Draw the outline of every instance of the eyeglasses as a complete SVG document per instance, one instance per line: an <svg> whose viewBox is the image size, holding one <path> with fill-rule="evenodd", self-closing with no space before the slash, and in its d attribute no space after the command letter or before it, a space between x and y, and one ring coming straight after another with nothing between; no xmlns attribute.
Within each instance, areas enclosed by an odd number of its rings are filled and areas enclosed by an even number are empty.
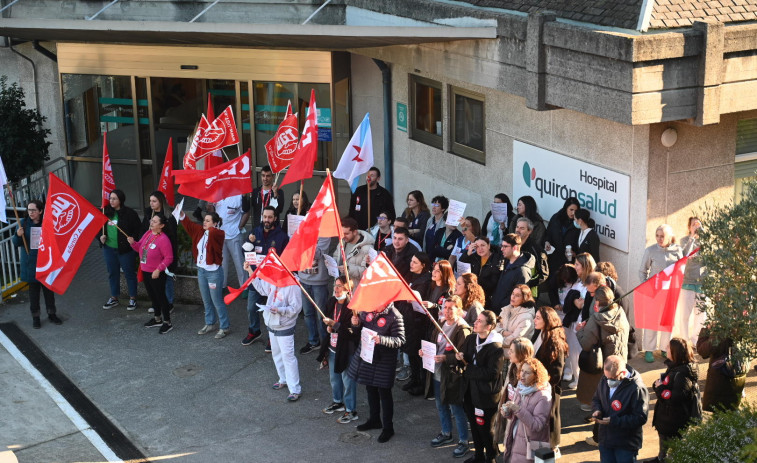
<svg viewBox="0 0 757 463"><path fill-rule="evenodd" d="M438 203L432 203L431 206L436 207L440 207L440 204Z"/></svg>
<svg viewBox="0 0 757 463"><path fill-rule="evenodd" d="M383 216L380 216L376 218L378 219L376 220L381 221L388 220L388 218Z"/></svg>

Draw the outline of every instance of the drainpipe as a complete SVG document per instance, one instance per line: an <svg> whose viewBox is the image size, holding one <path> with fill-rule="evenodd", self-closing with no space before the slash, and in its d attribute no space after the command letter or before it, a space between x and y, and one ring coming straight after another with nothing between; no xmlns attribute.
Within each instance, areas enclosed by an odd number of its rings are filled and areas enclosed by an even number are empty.
<svg viewBox="0 0 757 463"><path fill-rule="evenodd" d="M36 66L33 60L21 53L14 49L13 46L12 39L8 36L8 46L11 51L12 52L27 61L31 64L32 72L32 77L34 85L35 93L34 97L35 99L35 107L38 113L39 111L39 97L38 84L36 72Z"/></svg>
<svg viewBox="0 0 757 463"><path fill-rule="evenodd" d="M384 178L385 188L391 193L393 193L393 173L392 114L391 71L388 65L382 60L373 59L374 63L378 66L382 73L384 112Z"/></svg>

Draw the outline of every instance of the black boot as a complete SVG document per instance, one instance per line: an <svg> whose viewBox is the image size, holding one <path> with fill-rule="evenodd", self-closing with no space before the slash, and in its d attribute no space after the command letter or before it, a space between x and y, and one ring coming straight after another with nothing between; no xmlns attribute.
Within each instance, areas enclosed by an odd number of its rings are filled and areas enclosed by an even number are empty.
<svg viewBox="0 0 757 463"><path fill-rule="evenodd" d="M48 318L50 322L56 325L62 325L63 321L59 318L57 316L55 313L51 313L53 314L49 314Z"/></svg>
<svg viewBox="0 0 757 463"><path fill-rule="evenodd" d="M41 321L39 316L35 317L33 317L33 328L36 329L40 329L41 327Z"/></svg>

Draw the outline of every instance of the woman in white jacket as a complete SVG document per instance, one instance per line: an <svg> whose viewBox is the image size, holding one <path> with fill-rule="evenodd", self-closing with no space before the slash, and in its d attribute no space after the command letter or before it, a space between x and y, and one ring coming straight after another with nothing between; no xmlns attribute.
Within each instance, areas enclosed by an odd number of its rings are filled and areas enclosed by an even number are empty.
<svg viewBox="0 0 757 463"><path fill-rule="evenodd" d="M299 399L301 392L297 359L294 350L294 334L298 315L302 309L302 305L300 288L296 285L278 287L256 277L251 284L260 295L268 298L263 315L269 334L273 358L279 378L277 382L272 385L273 389L281 389L287 386L290 393L286 400L293 402ZM251 276L253 271L246 262L243 266Z"/></svg>
<svg viewBox="0 0 757 463"><path fill-rule="evenodd" d="M516 285L511 293L510 304L502 309L496 331L500 333L503 337L502 344L505 350L506 359L509 355L509 347L514 339L522 336L529 339L533 336L534 330L535 303L530 288L524 284Z"/></svg>

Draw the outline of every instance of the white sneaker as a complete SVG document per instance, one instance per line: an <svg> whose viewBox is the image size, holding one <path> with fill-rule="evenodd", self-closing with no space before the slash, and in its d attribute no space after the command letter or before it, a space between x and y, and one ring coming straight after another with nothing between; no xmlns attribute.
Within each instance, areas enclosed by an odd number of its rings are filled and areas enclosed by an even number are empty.
<svg viewBox="0 0 757 463"><path fill-rule="evenodd" d="M573 380L573 376L572 373L564 373L563 377L561 378L565 381L571 381Z"/></svg>
<svg viewBox="0 0 757 463"><path fill-rule="evenodd" d="M569 382L568 387L570 389L576 389L578 384L577 381L574 381L570 383Z"/></svg>
<svg viewBox="0 0 757 463"><path fill-rule="evenodd" d="M221 339L225 337L229 332L230 334L230 329L225 330L220 328L214 337L216 339Z"/></svg>
<svg viewBox="0 0 757 463"><path fill-rule="evenodd" d="M208 333L214 330L214 325L209 325L205 324L197 333L199 335L203 335Z"/></svg>
<svg viewBox="0 0 757 463"><path fill-rule="evenodd" d="M154 313L155 311L156 310L152 307L148 308L148 313Z"/></svg>

